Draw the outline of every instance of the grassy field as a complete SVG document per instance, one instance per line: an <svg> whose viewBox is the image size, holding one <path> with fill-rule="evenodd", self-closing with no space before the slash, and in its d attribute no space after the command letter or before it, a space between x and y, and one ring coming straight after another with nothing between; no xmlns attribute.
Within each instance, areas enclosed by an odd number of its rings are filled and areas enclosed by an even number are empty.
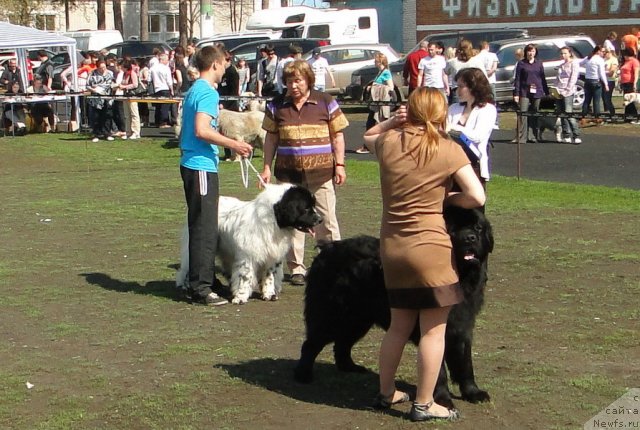
<svg viewBox="0 0 640 430"><path fill-rule="evenodd" d="M0 331L0 429L195 429L292 428L334 429L416 428L402 416L404 406L387 415L367 409L377 388L377 355L382 332L374 330L354 349L355 360L373 370L366 375L343 375L333 367L330 347L321 354L316 370L316 382L308 386L293 383L291 375L305 333L302 317L303 290L286 285L281 300L212 309L183 302L173 285L185 208L178 167L178 150L174 142L148 139L91 144L84 136L60 134L1 139L0 188L5 196L0 211ZM638 331L640 239L638 228L640 192L621 189L537 182L497 177L489 185L488 215L494 226L496 246L491 259L486 305L476 328L474 357L479 385L491 393L492 403L478 405L456 402L464 417L459 423L432 428L489 429L577 429L630 388L639 387L640 335ZM343 236L378 234L380 205L377 165L371 161L347 161L348 183L338 191L338 210ZM239 164L223 163L220 176L222 193L248 199L256 195L255 179L247 190L242 187ZM399 373L400 384L411 388L415 382L415 348L408 346ZM309 242L307 258L314 255Z"/></svg>

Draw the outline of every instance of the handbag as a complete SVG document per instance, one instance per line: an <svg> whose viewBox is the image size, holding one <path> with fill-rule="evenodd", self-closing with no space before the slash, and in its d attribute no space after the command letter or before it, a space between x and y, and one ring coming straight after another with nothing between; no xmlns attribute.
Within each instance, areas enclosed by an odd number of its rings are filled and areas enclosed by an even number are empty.
<svg viewBox="0 0 640 430"><path fill-rule="evenodd" d="M134 89L129 89L125 91L125 96L139 96L147 94L147 87L145 87L142 83L140 79L138 82L138 86Z"/></svg>

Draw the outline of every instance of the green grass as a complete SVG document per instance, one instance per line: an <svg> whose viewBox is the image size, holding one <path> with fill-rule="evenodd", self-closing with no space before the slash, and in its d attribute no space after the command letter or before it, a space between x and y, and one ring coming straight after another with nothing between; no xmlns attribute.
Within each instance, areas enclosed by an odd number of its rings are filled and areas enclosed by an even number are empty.
<svg viewBox="0 0 640 430"><path fill-rule="evenodd" d="M5 198L0 211L0 325L3 331L0 349L0 428L14 429L136 429L339 428L415 428L410 423L391 415L372 413L365 408L377 389L377 374L345 375L334 370L331 346L319 354L315 384L304 386L291 382L291 370L304 336L301 289L286 286L280 301L210 309L181 302L172 284L179 255L178 244L185 206L178 166L178 151L174 143L151 139L93 143L79 136L59 134L0 140L4 163L0 164L0 187ZM492 394L492 404L474 405L458 401L465 418L454 427L461 428L577 428L630 387L637 385L638 310L640 243L637 227L640 191L524 180L497 176L490 181L487 212L493 224L497 246L491 258L486 303L476 325L474 358L478 382ZM338 189L338 213L343 237L378 233L381 206L377 163L368 161L347 160L348 183ZM238 163L221 163L220 192L249 200L257 194L254 177L248 189L242 188ZM354 360L376 372L381 331L376 329L354 347ZM397 375L401 384L415 385L415 348L408 345ZM313 241L307 241L309 260L313 255ZM262 159L252 160L259 170ZM26 380L36 385L26 390Z"/></svg>

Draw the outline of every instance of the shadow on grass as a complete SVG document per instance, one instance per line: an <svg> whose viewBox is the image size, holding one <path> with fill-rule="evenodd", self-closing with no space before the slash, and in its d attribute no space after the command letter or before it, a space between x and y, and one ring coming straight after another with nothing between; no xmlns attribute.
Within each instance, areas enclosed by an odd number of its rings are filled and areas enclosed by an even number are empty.
<svg viewBox="0 0 640 430"><path fill-rule="evenodd" d="M292 359L278 358L261 358L240 363L218 364L214 366L225 371L229 376L240 379L247 383L266 389L303 402L356 410L372 410L371 405L378 390L378 375L372 372L362 373L351 373L339 372L332 363L315 362L314 371L314 381L310 384L303 384L296 382L293 378L293 369L298 361ZM415 395L415 387L403 381L398 381L397 388ZM383 412L390 415L400 417L406 414L401 410L391 409Z"/></svg>
<svg viewBox="0 0 640 430"><path fill-rule="evenodd" d="M133 292L137 294L153 295L154 296L167 298L175 301L186 302L187 300L176 286L175 281L150 281L143 285L139 283L120 280L103 273L82 273L78 276L83 276L89 284L98 286L108 290L120 292Z"/></svg>
<svg viewBox="0 0 640 430"><path fill-rule="evenodd" d="M162 144L162 148L167 149L174 149L179 147L179 139L175 138L169 138Z"/></svg>

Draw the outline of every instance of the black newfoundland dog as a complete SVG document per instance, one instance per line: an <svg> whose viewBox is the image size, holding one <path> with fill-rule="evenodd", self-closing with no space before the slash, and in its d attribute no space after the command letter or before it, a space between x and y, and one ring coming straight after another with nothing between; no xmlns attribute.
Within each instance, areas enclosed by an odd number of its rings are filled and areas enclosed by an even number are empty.
<svg viewBox="0 0 640 430"><path fill-rule="evenodd" d="M351 348L375 325L387 330L390 324L390 314L379 253L379 239L367 235L324 244L308 271L305 301L306 339L302 346L300 359L295 369L294 377L298 382L309 383L313 378L313 367L316 357L326 345L333 342L335 363L339 370L349 372L366 372L367 369L354 363L351 356ZM463 399L474 403L490 400L490 395L476 386L472 361L472 336L476 318L482 306L487 278L487 258L494 245L491 225L480 210L448 207L444 215L453 245L461 285L464 291L465 301L453 307L449 316L446 334L445 361L452 381L458 384ZM449 408L453 407L452 395L448 387L447 372L443 363L434 396L438 403ZM417 325L410 338L416 345L419 341L419 329Z"/></svg>

